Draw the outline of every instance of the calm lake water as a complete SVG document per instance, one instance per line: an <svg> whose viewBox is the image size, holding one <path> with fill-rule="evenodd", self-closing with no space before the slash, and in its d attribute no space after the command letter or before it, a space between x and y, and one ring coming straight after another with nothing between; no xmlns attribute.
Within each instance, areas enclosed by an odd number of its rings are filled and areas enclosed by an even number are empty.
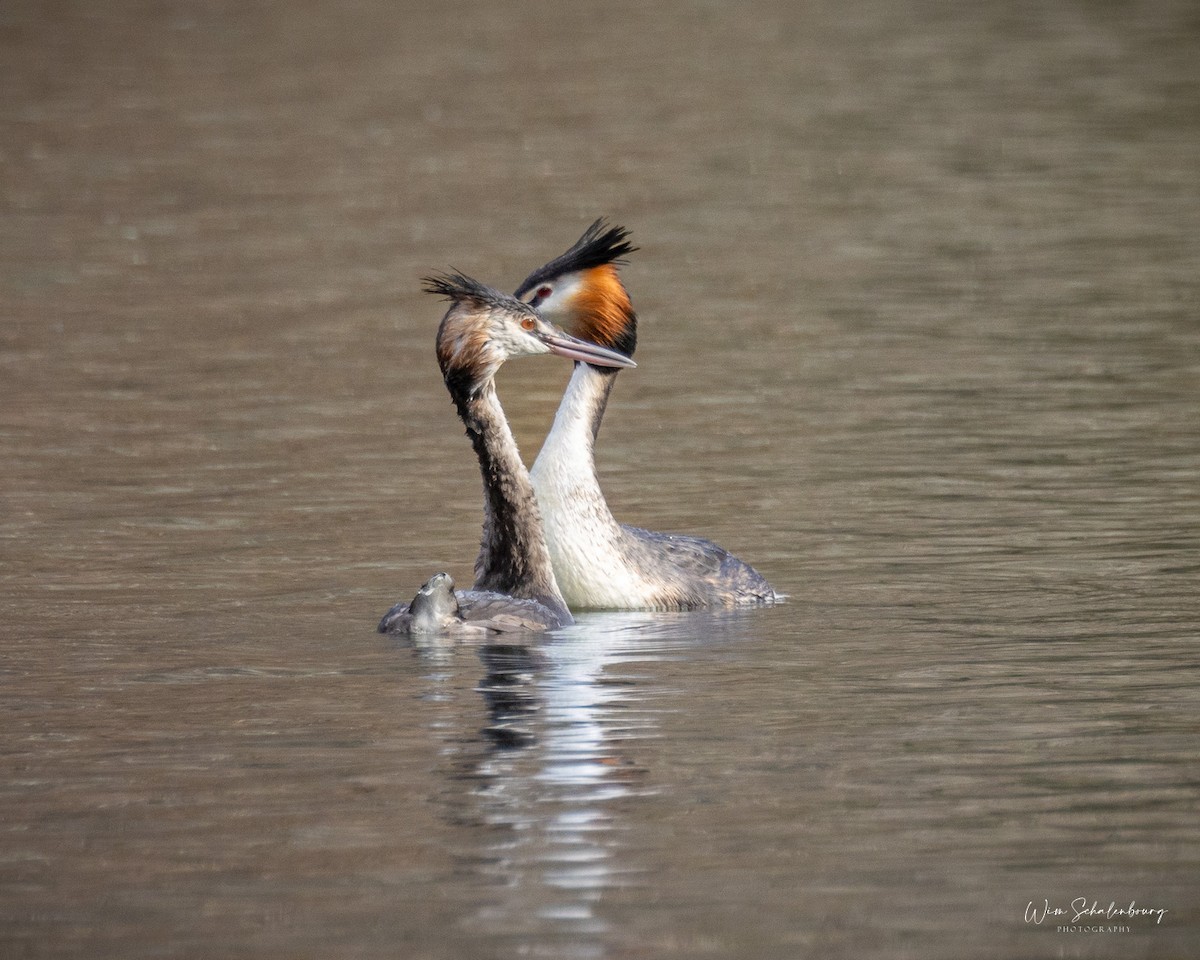
<svg viewBox="0 0 1200 960"><path fill-rule="evenodd" d="M0 6L0 583L0 952L7 958L746 958L1183 957L1200 943L1200 23L1191 4L787 3L517 4L81 2ZM418 290L422 273L453 266L509 289L603 214L630 228L641 247L624 273L642 322L638 369L620 374L599 448L604 489L621 520L712 537L758 566L790 600L748 613L596 614L543 641L422 651L373 632L380 613L443 568L468 583L482 514L477 467L439 379L431 343L442 307ZM569 364L537 357L504 370L500 392L528 460L546 431ZM1072 901L1168 911L1073 920Z"/></svg>

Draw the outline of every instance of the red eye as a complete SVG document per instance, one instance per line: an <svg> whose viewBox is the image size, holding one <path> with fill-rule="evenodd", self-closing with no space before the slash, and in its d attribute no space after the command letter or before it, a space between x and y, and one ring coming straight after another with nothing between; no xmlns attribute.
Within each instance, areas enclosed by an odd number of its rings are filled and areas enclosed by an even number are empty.
<svg viewBox="0 0 1200 960"><path fill-rule="evenodd" d="M531 317L526 317L521 320L520 324L523 330L528 331L532 331L535 326L535 322Z"/></svg>
<svg viewBox="0 0 1200 960"><path fill-rule="evenodd" d="M545 298L549 296L552 292L551 288L547 286L543 286L538 289L537 294L537 298Z"/></svg>

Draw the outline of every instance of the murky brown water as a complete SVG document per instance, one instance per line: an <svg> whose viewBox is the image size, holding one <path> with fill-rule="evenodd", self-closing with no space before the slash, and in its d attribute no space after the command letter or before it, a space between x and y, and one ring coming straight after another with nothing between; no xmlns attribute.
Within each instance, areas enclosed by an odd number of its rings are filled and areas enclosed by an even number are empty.
<svg viewBox="0 0 1200 960"><path fill-rule="evenodd" d="M0 938L4 957L505 958L1184 957L1200 939L1200 656L1200 79L1195 68L1200 27L1190 4L596 4L421 4L18 3L0 5L0 454L3 458ZM417 291L421 273L453 265L509 288L602 213L630 227L642 248L625 272L643 323L638 370L622 374L601 442L605 487L622 520L711 536L758 565L791 602L745 615L591 614L551 643L422 654L372 632L379 614L439 568L469 580L480 515L477 469L438 378L431 347L440 307ZM502 395L527 455L534 455L568 371L555 360L524 360L501 375ZM1076 897L1169 910L1165 917L1103 920L1127 933L1065 932L1024 919L1028 903L1067 907Z"/></svg>

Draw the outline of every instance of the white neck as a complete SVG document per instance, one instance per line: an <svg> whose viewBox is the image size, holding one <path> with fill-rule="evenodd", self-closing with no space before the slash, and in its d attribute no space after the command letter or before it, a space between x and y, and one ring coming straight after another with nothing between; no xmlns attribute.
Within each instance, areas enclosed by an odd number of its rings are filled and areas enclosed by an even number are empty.
<svg viewBox="0 0 1200 960"><path fill-rule="evenodd" d="M615 526L615 521L608 510L596 476L594 456L595 435L614 378L600 373L585 363L576 363L551 427L530 473L541 506L544 498L550 502L572 501L578 504L585 503L589 510Z"/></svg>
<svg viewBox="0 0 1200 960"><path fill-rule="evenodd" d="M630 596L644 590L623 555L621 529L608 507L596 476L594 453L595 436L615 377L600 373L585 363L577 363L546 439L530 473L545 528L546 541L558 584L570 607L628 607Z"/></svg>

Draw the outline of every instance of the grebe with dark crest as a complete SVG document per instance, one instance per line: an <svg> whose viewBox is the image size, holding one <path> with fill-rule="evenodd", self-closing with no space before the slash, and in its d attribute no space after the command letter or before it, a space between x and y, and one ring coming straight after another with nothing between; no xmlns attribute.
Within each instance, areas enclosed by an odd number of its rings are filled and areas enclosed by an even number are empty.
<svg viewBox="0 0 1200 960"><path fill-rule="evenodd" d="M579 357L547 437L530 473L545 526L546 543L562 594L572 609L677 609L771 603L779 599L767 581L749 565L710 541L696 537L656 533L616 522L596 479L594 448L607 402L618 372ZM514 294L575 336L632 356L637 343L637 319L616 267L634 248L626 230L599 219L563 254L531 273Z"/></svg>
<svg viewBox="0 0 1200 960"><path fill-rule="evenodd" d="M380 632L427 632L439 621L456 633L464 634L463 625L507 615L521 623L521 629L549 629L574 622L557 584L544 538L543 525L531 481L496 393L494 377L505 360L521 356L552 353L577 361L615 367L636 366L628 357L606 347L569 336L549 323L527 304L458 273L425 278L425 290L448 299L451 304L438 329L436 351L444 381L479 460L485 494L483 535L475 569L474 589L454 594L457 611L443 601L447 583L434 576L411 603L396 604L380 621Z"/></svg>

